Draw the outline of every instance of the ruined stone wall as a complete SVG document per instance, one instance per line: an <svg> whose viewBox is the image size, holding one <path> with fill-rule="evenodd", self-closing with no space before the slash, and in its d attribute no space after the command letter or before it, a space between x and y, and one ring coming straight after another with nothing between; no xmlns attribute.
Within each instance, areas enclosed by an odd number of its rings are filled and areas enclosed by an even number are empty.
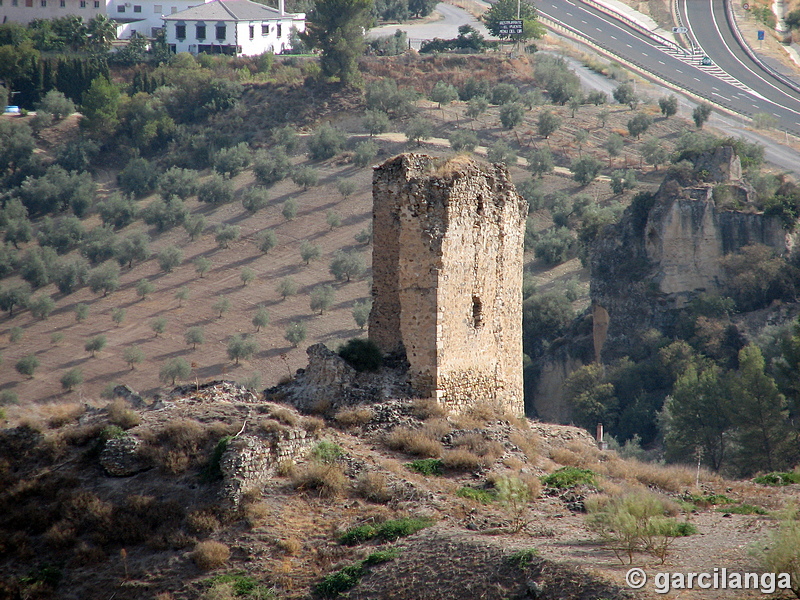
<svg viewBox="0 0 800 600"><path fill-rule="evenodd" d="M373 182L374 205L373 304L368 335L386 352L401 351L408 357L410 382L421 395L435 397L452 408L462 408L479 401L497 402L513 412L523 413L521 303L523 237L527 205L515 192L504 166L483 166L463 157L446 163L424 155L406 154L393 158L376 169Z"/></svg>
<svg viewBox="0 0 800 600"><path fill-rule="evenodd" d="M274 474L277 467L284 461L303 459L307 455L311 445L316 439L303 429L288 429L267 434L263 437L252 435L243 435L231 441L227 449L223 454L220 461L220 469L223 475L222 496L232 504L233 508L237 508L244 494L249 490L263 487Z"/></svg>

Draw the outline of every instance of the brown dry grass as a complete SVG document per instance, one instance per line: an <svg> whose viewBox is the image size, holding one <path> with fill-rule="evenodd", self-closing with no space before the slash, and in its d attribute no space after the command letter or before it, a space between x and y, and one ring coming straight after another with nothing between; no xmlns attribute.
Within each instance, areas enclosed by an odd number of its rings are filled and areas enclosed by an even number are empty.
<svg viewBox="0 0 800 600"><path fill-rule="evenodd" d="M442 418L447 416L447 409L440 404L435 398L419 398L412 401L412 412L418 419L426 420L436 418Z"/></svg>
<svg viewBox="0 0 800 600"><path fill-rule="evenodd" d="M362 407L344 408L336 412L334 416L335 422L344 428L361 426L366 425L373 417L373 412L371 408L363 406Z"/></svg>
<svg viewBox="0 0 800 600"><path fill-rule="evenodd" d="M331 465L312 462L303 469L296 472L292 477L292 482L295 488L300 491L312 491L322 498L332 499L342 495L347 484L347 479L342 469L339 465Z"/></svg>
<svg viewBox="0 0 800 600"><path fill-rule="evenodd" d="M375 472L369 472L360 475L356 482L355 489L355 493L368 501L382 504L387 502L392 499L393 495L387 483L386 477L383 474Z"/></svg>
<svg viewBox="0 0 800 600"><path fill-rule="evenodd" d="M120 398L108 404L106 408L108 416L109 422L118 426L124 429L129 429L140 424L141 418L137 412L129 407L125 401Z"/></svg>
<svg viewBox="0 0 800 600"><path fill-rule="evenodd" d="M404 427L399 427L384 436L384 443L391 449L407 453L412 455L430 458L439 458L442 454L443 448L441 442L433 439L428 435L422 431Z"/></svg>
<svg viewBox="0 0 800 600"><path fill-rule="evenodd" d="M192 553L192 558L195 563L201 570L208 571L218 568L226 564L230 558L230 548L226 545L220 542L211 540L199 542Z"/></svg>

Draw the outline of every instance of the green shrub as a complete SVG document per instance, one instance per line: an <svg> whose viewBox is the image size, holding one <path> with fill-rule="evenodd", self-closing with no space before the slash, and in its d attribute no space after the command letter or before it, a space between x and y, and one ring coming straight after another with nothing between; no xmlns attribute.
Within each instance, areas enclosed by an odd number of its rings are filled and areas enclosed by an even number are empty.
<svg viewBox="0 0 800 600"><path fill-rule="evenodd" d="M336 598L346 591L357 585L364 573L363 564L360 562L345 567L340 570L325 577L316 587L317 593L324 598Z"/></svg>
<svg viewBox="0 0 800 600"><path fill-rule="evenodd" d="M507 560L520 569L523 569L531 563L539 554L537 550L532 548L530 549L521 550L511 554Z"/></svg>
<svg viewBox="0 0 800 600"><path fill-rule="evenodd" d="M470 499L478 502L482 504L490 504L495 501L495 496L490 491L466 486L464 486L455 493L459 497Z"/></svg>
<svg viewBox="0 0 800 600"><path fill-rule="evenodd" d="M705 494L707 495L691 494L687 493L682 497L683 501L687 502L700 507L706 507L714 505L721 505L734 503L735 502L723 494Z"/></svg>
<svg viewBox="0 0 800 600"><path fill-rule="evenodd" d="M208 482L215 481L222 479L223 475L220 467L220 463L222 456L227 449L232 436L224 436L219 441L215 447L211 457L203 473L203 479Z"/></svg>
<svg viewBox="0 0 800 600"><path fill-rule="evenodd" d="M393 541L401 537L405 537L413 534L433 524L433 520L426 518L417 518L406 517L398 519L389 520L377 525L366 524L355 527L348 530L339 538L339 542L344 545L356 545L374 539L385 541Z"/></svg>
<svg viewBox="0 0 800 600"><path fill-rule="evenodd" d="M383 361L383 357L381 351L373 341L366 339L355 338L350 340L338 349L338 353L347 363L359 372L375 372L379 370Z"/></svg>
<svg viewBox="0 0 800 600"><path fill-rule="evenodd" d="M438 476L442 475L442 469L443 465L441 459L429 458L424 459L417 459L406 465L410 470L426 476Z"/></svg>
<svg viewBox="0 0 800 600"><path fill-rule="evenodd" d="M767 515L768 513L765 509L749 504L743 503L738 505L717 508L715 512L734 514L747 515L751 515L755 514L760 515Z"/></svg>
<svg viewBox="0 0 800 600"><path fill-rule="evenodd" d="M401 537L405 537L413 534L433 524L433 520L428 518L415 518L406 517L399 519L386 521L379 526L377 532L377 538L386 541L393 541Z"/></svg>
<svg viewBox="0 0 800 600"><path fill-rule="evenodd" d="M247 575L243 572L223 574L207 579L202 582L210 588L222 585L229 585L235 596L238 597L251 598L261 600L269 600L277 597L275 593L252 577Z"/></svg>
<svg viewBox="0 0 800 600"><path fill-rule="evenodd" d="M660 498L650 492L636 492L622 496L604 499L600 498L587 499L586 508L589 513L588 522L589 526L597 531L611 546L613 551L624 564L626 555L629 565L633 560L634 552L645 552L660 559L662 564L666 559L669 548L674 539L696 533L696 528L688 522L681 523L666 516L667 506Z"/></svg>
<svg viewBox="0 0 800 600"><path fill-rule="evenodd" d="M800 472L793 471L791 472L772 472L754 478L753 481L758 484L772 486L782 486L800 483Z"/></svg>
<svg viewBox="0 0 800 600"><path fill-rule="evenodd" d="M580 485L588 485L594 487L597 485L594 472L590 470L577 468L575 467L567 466L559 469L553 473L541 478L542 483L546 486L558 489L570 489Z"/></svg>
<svg viewBox="0 0 800 600"><path fill-rule="evenodd" d="M317 461L326 464L333 464L344 455L343 449L337 444L327 441L321 441L312 448L311 453L312 458Z"/></svg>
<svg viewBox="0 0 800 600"><path fill-rule="evenodd" d="M398 557L401 551L397 547L384 550L380 550L372 553L364 559L363 564L369 566L383 563Z"/></svg>

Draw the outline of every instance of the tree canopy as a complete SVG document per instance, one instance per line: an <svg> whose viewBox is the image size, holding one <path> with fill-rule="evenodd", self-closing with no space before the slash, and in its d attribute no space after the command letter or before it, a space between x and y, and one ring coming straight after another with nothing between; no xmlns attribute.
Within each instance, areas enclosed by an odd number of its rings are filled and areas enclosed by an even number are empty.
<svg viewBox="0 0 800 600"><path fill-rule="evenodd" d="M363 54L365 44L363 31L371 25L373 0L319 0L308 14L306 31L300 34L303 41L312 47L320 49L322 53L320 62L323 74L329 77L337 77L344 85L357 85L362 81L357 65L358 58Z"/></svg>
<svg viewBox="0 0 800 600"><path fill-rule="evenodd" d="M514 36L507 34L501 34L501 21L521 19L523 23L522 39L537 39L542 37L544 33L544 28L537 20L537 13L534 5L525 0L520 0L518 5L517 0L499 0L482 16L488 30L496 37L509 38ZM519 18L517 15L519 5Z"/></svg>

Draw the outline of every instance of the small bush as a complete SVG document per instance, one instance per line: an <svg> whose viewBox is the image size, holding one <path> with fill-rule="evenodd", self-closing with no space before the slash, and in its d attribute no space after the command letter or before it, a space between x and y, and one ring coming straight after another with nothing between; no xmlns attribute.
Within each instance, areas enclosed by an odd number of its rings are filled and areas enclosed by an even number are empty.
<svg viewBox="0 0 800 600"><path fill-rule="evenodd" d="M358 584L364 573L363 565L360 562L355 564L346 566L340 570L325 577L316 587L316 592L324 598L334 598L338 597L344 592Z"/></svg>
<svg viewBox="0 0 800 600"><path fill-rule="evenodd" d="M334 498L342 494L345 488L346 482L346 478L341 468L335 464L327 464L315 462L293 477L293 484L296 489L306 491L311 490L315 490L321 498Z"/></svg>
<svg viewBox="0 0 800 600"><path fill-rule="evenodd" d="M537 549L527 549L525 550L521 550L514 553L508 557L509 562L510 562L522 570L529 565L533 560L539 556Z"/></svg>
<svg viewBox="0 0 800 600"><path fill-rule="evenodd" d="M344 454L342 448L337 444L327 441L321 441L312 448L311 453L312 459L320 463L329 465L337 462Z"/></svg>
<svg viewBox="0 0 800 600"><path fill-rule="evenodd" d="M383 504L392 499L392 494L387 485L385 476L379 473L372 472L370 473L364 473L357 479L355 490L356 494L371 502Z"/></svg>
<svg viewBox="0 0 800 600"><path fill-rule="evenodd" d="M334 416L334 420L340 425L344 427L363 426L370 422L373 416L373 412L371 408L363 406L361 407L340 409Z"/></svg>
<svg viewBox="0 0 800 600"><path fill-rule="evenodd" d="M386 435L384 439L387 446L391 449L400 451L419 456L431 458L437 458L441 456L442 452L442 446L440 441L434 440L418 430L402 427L398 427Z"/></svg>
<svg viewBox="0 0 800 600"><path fill-rule="evenodd" d="M339 348L338 353L347 363L359 372L375 372L379 370L383 361L382 352L372 340L355 338L349 341Z"/></svg>
<svg viewBox="0 0 800 600"><path fill-rule="evenodd" d="M428 458L426 459L419 459L411 462L406 465L408 469L426 476L440 476L444 473L442 469L443 465L442 459Z"/></svg>
<svg viewBox="0 0 800 600"><path fill-rule="evenodd" d="M800 483L800 472L796 471L790 472L771 472L754 478L753 481L758 484L770 486L783 486Z"/></svg>
<svg viewBox="0 0 800 600"><path fill-rule="evenodd" d="M604 497L587 499L586 508L589 513L588 524L594 529L608 542L622 563L627 556L628 564L632 563L634 552L642 551L659 558L663 564L666 559L670 545L675 538L690 535L696 532L696 528L688 523L679 523L674 519L667 517L668 505L654 494L647 492L636 492L614 498Z"/></svg>
<svg viewBox="0 0 800 600"><path fill-rule="evenodd" d="M495 501L495 496L491 491L465 486L456 491L456 495L459 497L469 499L487 505Z"/></svg>
<svg viewBox="0 0 800 600"><path fill-rule="evenodd" d="M744 503L738 505L717 508L716 512L732 514L749 515L767 515L768 511L760 507Z"/></svg>
<svg viewBox="0 0 800 600"><path fill-rule="evenodd" d="M475 471L485 466L486 462L483 458L468 450L459 448L445 452L441 460L443 466L448 469L464 471Z"/></svg>
<svg viewBox="0 0 800 600"><path fill-rule="evenodd" d="M428 518L418 518L404 517L399 519L385 521L385 522L378 525L367 524L352 528L348 530L339 538L339 542L344 545L356 545L372 539L376 539L384 541L391 541L414 534L423 529L432 525L434 521Z"/></svg>
<svg viewBox="0 0 800 600"><path fill-rule="evenodd" d="M214 541L204 541L198 543L192 553L192 558L197 566L201 569L205 571L211 570L222 566L227 563L230 557L230 550L228 546L222 543Z"/></svg>
<svg viewBox="0 0 800 600"><path fill-rule="evenodd" d="M569 489L581 485L586 485L596 487L597 483L595 477L595 473L590 470L567 466L559 469L551 474L541 478L542 483L546 486L558 489Z"/></svg>
<svg viewBox="0 0 800 600"><path fill-rule="evenodd" d="M136 426L141 422L141 417L137 412L129 407L124 400L119 399L110 403L106 408L108 418L109 422L126 430Z"/></svg>

